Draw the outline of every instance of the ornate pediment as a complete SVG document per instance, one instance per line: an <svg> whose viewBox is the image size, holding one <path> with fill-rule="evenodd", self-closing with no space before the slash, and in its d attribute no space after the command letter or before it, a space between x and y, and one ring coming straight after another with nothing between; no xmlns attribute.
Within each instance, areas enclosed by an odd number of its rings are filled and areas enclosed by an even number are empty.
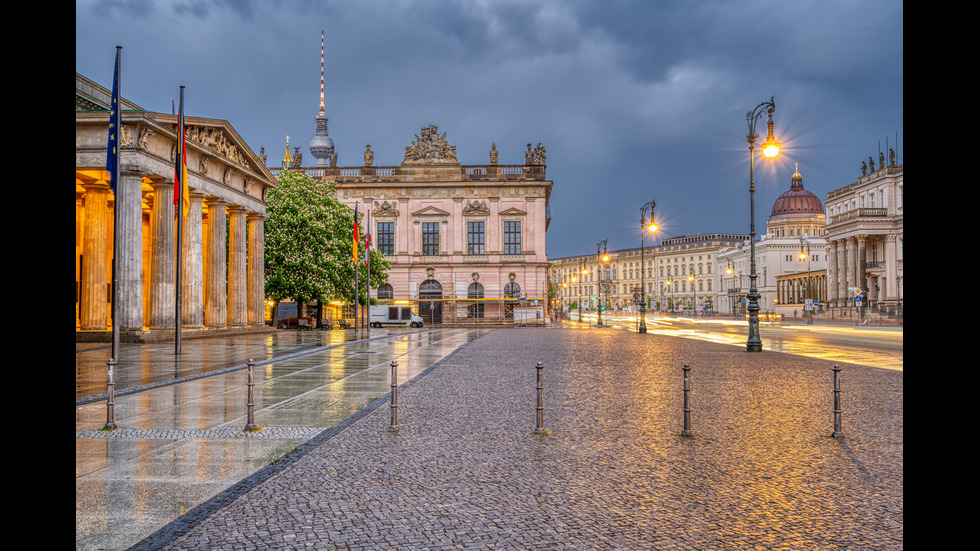
<svg viewBox="0 0 980 551"><path fill-rule="evenodd" d="M512 207L500 212L500 216L524 216L528 213Z"/></svg>
<svg viewBox="0 0 980 551"><path fill-rule="evenodd" d="M215 152L240 165L247 167L249 166L247 159L241 152L232 140L225 135L224 131L219 128L200 126L193 126L189 125L186 127L187 139L195 142Z"/></svg>
<svg viewBox="0 0 980 551"><path fill-rule="evenodd" d="M435 207L429 206L412 213L413 216L448 216L451 214L448 212Z"/></svg>
<svg viewBox="0 0 980 551"><path fill-rule="evenodd" d="M411 145L405 148L405 154L402 164L417 165L433 164L437 165L454 164L459 164L455 146L449 145L446 139L446 133L438 134L438 126L430 125L422 128L420 134L416 134L416 138Z"/></svg>

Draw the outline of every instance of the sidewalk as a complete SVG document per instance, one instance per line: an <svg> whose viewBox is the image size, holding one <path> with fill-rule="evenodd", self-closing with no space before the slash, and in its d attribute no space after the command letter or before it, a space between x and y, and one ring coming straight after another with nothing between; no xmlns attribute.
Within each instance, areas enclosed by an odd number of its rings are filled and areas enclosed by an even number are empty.
<svg viewBox="0 0 980 551"><path fill-rule="evenodd" d="M809 549L903 549L903 372L843 364L843 438L832 438L832 362L772 352L749 354L733 346L623 331L530 329L493 331L462 348L398 391L399 432L389 432L390 412L386 404L263 470L261 478L185 514L134 549ZM535 362L544 367L544 435L535 434ZM690 364L692 437L682 437L683 364Z"/></svg>
<svg viewBox="0 0 980 551"><path fill-rule="evenodd" d="M369 338L351 342L353 331L282 331L273 336L241 336L185 341L181 358L175 361L172 342L122 346L115 403L116 431L99 431L107 423L105 394L90 394L105 389L106 361L111 351L98 346L76 346L76 549L126 549L173 521L189 518L186 513L206 511L209 503L219 503L235 485L255 483L270 464L282 464L293 450L319 442L370 411L390 389L390 361L397 360L400 381L410 380L486 330L457 329L434 331L372 331ZM244 433L247 411L247 369L244 362L254 358L254 422L265 430Z"/></svg>

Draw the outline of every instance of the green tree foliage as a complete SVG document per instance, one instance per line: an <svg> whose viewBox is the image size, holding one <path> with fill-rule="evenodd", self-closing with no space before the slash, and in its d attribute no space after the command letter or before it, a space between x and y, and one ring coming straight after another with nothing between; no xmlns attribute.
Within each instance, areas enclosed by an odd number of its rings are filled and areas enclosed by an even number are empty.
<svg viewBox="0 0 980 551"><path fill-rule="evenodd" d="M317 181L302 173L284 170L278 179L278 186L270 190L267 197L265 232L265 288L267 297L277 300L292 299L306 303L334 298L352 302L354 297L355 279L352 248L353 242L354 211L336 199L336 184ZM381 253L371 250L370 284L373 289L386 281L390 263ZM359 215L359 240L362 250L358 253L360 279L359 284L360 295L364 298L367 281L363 248L366 238L362 211Z"/></svg>

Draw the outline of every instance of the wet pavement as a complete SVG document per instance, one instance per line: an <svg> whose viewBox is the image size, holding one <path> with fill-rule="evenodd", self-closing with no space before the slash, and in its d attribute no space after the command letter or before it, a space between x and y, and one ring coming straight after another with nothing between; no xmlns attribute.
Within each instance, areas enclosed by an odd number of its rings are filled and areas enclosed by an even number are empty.
<svg viewBox="0 0 980 551"><path fill-rule="evenodd" d="M165 404L193 404L202 394L211 396L186 422L169 422L201 436L163 443L119 438L76 438L77 447L94 440L104 449L125 444L133 455L164 447L161 460L102 476L111 464L77 479L76 494L105 509L111 489L132 486L116 507L131 510L134 524L143 520L153 501L176 501L208 482L227 487L194 508L171 505L171 521L144 539L120 539L96 548L76 535L77 548L203 549L903 549L903 372L843 363L842 437L832 438L832 361L776 352L749 353L725 344L625 331L528 328L495 330L472 341L398 389L399 431L389 432L390 410L385 397L249 475L284 439L221 435L217 411L239 401L216 399L241 387L216 381L210 390L170 384ZM536 362L543 362L544 434L535 434ZM258 423L271 431L301 427L272 407ZM691 437L683 437L683 369L689 363ZM153 477L184 480L153 498ZM322 405L328 396L317 386L297 400ZM129 398L148 408L156 390ZM130 425L151 431L149 420L134 414ZM317 378L294 366L298 378ZM345 387L357 394L357 376ZM275 394L275 377L266 393Z"/></svg>
<svg viewBox="0 0 980 551"><path fill-rule="evenodd" d="M107 420L106 394L107 359L111 352L106 346L80 345L76 351L76 549L126 549L193 509L198 508L254 474L312 440L322 439L369 411L373 403L390 391L390 361L397 360L399 381L408 381L486 330L451 329L434 331L374 331L357 341L353 331L282 331L269 335L253 335L189 340L182 343L183 355L175 362L172 343L127 344L120 347L114 410L115 431L101 431ZM247 360L254 359L254 421L263 431L243 432L247 419Z"/></svg>

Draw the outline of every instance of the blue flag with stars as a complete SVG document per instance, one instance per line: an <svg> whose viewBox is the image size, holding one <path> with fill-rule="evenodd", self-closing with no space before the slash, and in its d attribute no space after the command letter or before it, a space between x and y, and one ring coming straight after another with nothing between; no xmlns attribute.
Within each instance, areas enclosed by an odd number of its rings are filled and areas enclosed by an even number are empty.
<svg viewBox="0 0 980 551"><path fill-rule="evenodd" d="M120 53L117 47L114 72L110 110L110 116L108 137L106 170L111 174L110 181L110 186L113 193L116 191L117 177L117 153L118 139L119 107L119 61Z"/></svg>

